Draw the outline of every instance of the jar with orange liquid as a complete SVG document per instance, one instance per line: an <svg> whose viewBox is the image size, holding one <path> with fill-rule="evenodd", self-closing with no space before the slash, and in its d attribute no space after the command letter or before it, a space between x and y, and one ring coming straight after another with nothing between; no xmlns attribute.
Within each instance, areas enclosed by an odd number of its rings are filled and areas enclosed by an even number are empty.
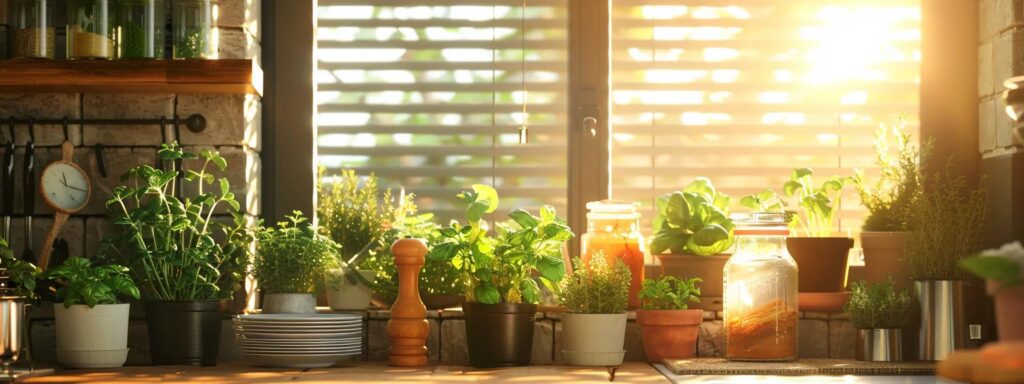
<svg viewBox="0 0 1024 384"><path fill-rule="evenodd" d="M629 267L632 276L629 292L629 308L639 308L638 292L644 279L645 257L647 253L644 239L639 229L640 214L637 212L638 204L629 202L604 200L600 201L589 202L586 206L589 211L587 215L588 228L586 233L581 237L581 245L582 261L585 265L593 255L602 251L608 261L621 260Z"/></svg>

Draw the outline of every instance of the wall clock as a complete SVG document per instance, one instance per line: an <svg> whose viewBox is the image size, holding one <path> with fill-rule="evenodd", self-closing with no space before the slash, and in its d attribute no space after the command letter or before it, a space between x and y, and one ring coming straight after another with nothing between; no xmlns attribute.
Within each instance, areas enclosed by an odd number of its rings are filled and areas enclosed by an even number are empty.
<svg viewBox="0 0 1024 384"><path fill-rule="evenodd" d="M49 164L42 172L39 184L39 192L45 203L55 211L54 221L44 241L38 262L38 267L46 271L48 266L54 243L62 227L72 214L82 209L88 204L91 194L91 183L87 173L83 169L73 162L73 154L74 146L68 141L64 141L61 146L62 159Z"/></svg>

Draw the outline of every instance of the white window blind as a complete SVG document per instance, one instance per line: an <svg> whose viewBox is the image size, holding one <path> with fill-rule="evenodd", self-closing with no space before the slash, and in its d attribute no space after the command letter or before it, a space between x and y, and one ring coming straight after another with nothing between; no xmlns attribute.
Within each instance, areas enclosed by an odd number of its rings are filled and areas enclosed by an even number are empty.
<svg viewBox="0 0 1024 384"><path fill-rule="evenodd" d="M464 210L453 196L475 183L494 185L500 193L502 212L516 207L534 210L543 204L551 204L564 214L566 205L567 163L566 137L567 101L566 79L568 41L566 0L415 0L320 0L317 11L317 113L319 163L327 167L329 175L347 167L362 175L377 174L382 185L415 193L421 210L433 211L440 219L461 218ZM520 142L520 126L527 126L527 143Z"/></svg>
<svg viewBox="0 0 1024 384"><path fill-rule="evenodd" d="M920 50L920 13L918 0L857 1L843 0L612 0L611 50L613 147L612 152L613 197L643 202L648 224L655 197L681 188L698 176L707 176L737 204L740 197L770 187L782 194L781 187L794 167L813 167L817 183L833 175L852 175L856 167L875 175L873 134L879 123L891 121L898 114L906 114L908 127L916 139ZM858 231L864 211L851 187L844 197L838 231Z"/></svg>

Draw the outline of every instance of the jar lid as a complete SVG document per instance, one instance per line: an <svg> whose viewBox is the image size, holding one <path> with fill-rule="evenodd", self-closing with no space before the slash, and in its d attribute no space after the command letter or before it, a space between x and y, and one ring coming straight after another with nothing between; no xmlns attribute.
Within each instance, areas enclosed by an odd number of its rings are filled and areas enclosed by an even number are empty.
<svg viewBox="0 0 1024 384"><path fill-rule="evenodd" d="M638 219L640 215L637 211L639 204L635 202L612 200L602 200L600 201L592 201L587 203L586 207L589 211L587 217L593 219Z"/></svg>
<svg viewBox="0 0 1024 384"><path fill-rule="evenodd" d="M788 236L790 233L789 226L794 214L793 212L746 212L730 215L735 224L734 234L737 236L754 236L758 235L765 236Z"/></svg>

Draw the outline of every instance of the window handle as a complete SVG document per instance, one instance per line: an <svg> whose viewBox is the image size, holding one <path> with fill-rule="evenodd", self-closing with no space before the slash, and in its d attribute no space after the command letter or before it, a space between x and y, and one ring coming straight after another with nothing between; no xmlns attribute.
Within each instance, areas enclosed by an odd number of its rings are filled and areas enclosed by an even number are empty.
<svg viewBox="0 0 1024 384"><path fill-rule="evenodd" d="M597 133L597 123L598 121L596 117L591 116L587 116L582 119L582 126L584 130L590 133L592 137L596 137Z"/></svg>

